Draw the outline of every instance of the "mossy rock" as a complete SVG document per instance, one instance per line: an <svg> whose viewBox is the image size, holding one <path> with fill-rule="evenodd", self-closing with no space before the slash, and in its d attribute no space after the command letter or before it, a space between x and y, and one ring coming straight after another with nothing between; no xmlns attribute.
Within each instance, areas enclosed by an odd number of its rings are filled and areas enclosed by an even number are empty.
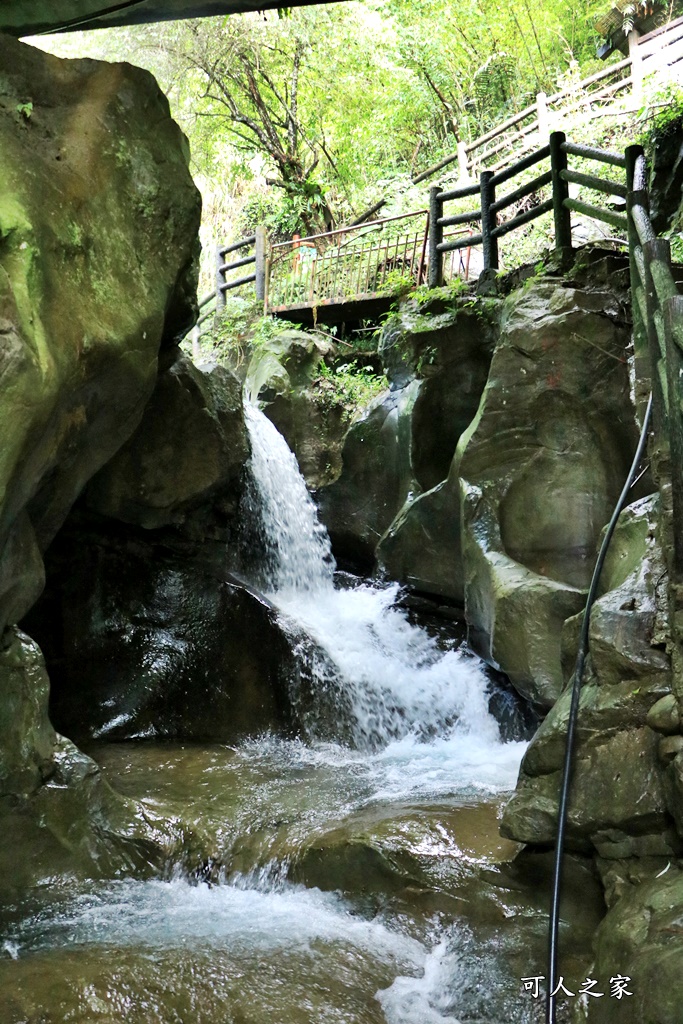
<svg viewBox="0 0 683 1024"><path fill-rule="evenodd" d="M188 170L189 153L185 138L170 117L168 103L150 74L130 65L81 60L62 60L5 36L0 36L0 59L4 70L0 90L0 168L4 188L0 203L0 369L4 381L0 428L3 439L0 473L0 625L20 617L34 601L43 581L37 553L45 550L88 480L105 464L134 431L155 385L159 347L173 344L196 316L196 285L200 199ZM31 117L17 117L16 107L31 100Z"/></svg>

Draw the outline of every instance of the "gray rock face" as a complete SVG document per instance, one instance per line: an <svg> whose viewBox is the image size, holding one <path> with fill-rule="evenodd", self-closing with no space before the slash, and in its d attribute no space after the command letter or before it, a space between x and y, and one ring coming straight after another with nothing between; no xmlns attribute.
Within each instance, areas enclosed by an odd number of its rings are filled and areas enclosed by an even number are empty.
<svg viewBox="0 0 683 1024"><path fill-rule="evenodd" d="M637 441L626 363L628 335L620 325L621 311L609 291L589 291L541 281L514 293L507 301L498 342L478 414L460 441L455 461L461 481L463 560L466 614L477 653L509 675L516 688L535 703L549 707L562 691L561 638L564 621L582 608L601 528L610 517Z"/></svg>
<svg viewBox="0 0 683 1024"><path fill-rule="evenodd" d="M170 367L161 373L140 425L132 437L88 486L87 505L96 512L129 524L151 529L184 523L191 512L202 504L206 505L230 488L234 490L250 451L243 413L240 381L229 371L219 367L208 374L201 373L177 350L172 350Z"/></svg>
<svg viewBox="0 0 683 1024"><path fill-rule="evenodd" d="M589 1024L617 1024L626 1020L646 1024L678 1024L681 1018L680 985L683 972L683 945L680 941L680 923L683 912L683 875L678 868L664 861L659 870L667 872L661 878L647 880L627 891L609 912L598 929L595 941L596 956L593 976L607 980L618 974L631 978L627 988L631 995L620 1000L609 996L609 987L605 998L588 1000L587 1015L580 1017Z"/></svg>
<svg viewBox="0 0 683 1024"><path fill-rule="evenodd" d="M338 477L341 470L341 453L344 436L352 420L353 410L336 395L332 382L328 388L320 377L320 366L335 353L335 344L301 331L290 330L279 333L265 345L261 345L253 352L246 371L245 390L252 402L256 401L284 437L297 458L302 474L311 488L323 487Z"/></svg>
<svg viewBox="0 0 683 1024"><path fill-rule="evenodd" d="M196 311L196 258L201 199L189 175L187 143L169 114L168 103L150 74L129 65L60 59L1 35L0 159L3 193L0 203L0 336L0 373L2 380L0 490L0 630L31 607L42 585L40 554L51 541L84 485L134 432L156 381L158 351L191 323ZM16 112L29 96L33 103L28 117Z"/></svg>
<svg viewBox="0 0 683 1024"><path fill-rule="evenodd" d="M647 724L651 708L670 691L670 669L668 657L658 644L658 621L663 613L660 583L664 571L656 534L656 498L637 502L622 512L601 583L607 592L594 605L589 640L591 653L579 708L573 787L568 820L568 842L580 850L597 850L604 859L634 856L677 855L681 845L672 828L662 769L658 759L658 737ZM523 842L552 843L556 830L557 804L571 694L568 688L560 697L534 737L523 760L516 792L506 808L502 825L502 833Z"/></svg>
<svg viewBox="0 0 683 1024"><path fill-rule="evenodd" d="M496 337L500 302L479 300L475 308L471 299L438 297L419 305L412 299L404 303L396 317L389 320L380 340L379 349L387 376L394 386L401 387L416 377L423 381L412 415L412 456L415 476L422 491L427 491L447 478L459 438L471 422L477 410L487 378ZM394 367L398 364L403 368L398 378Z"/></svg>
<svg viewBox="0 0 683 1024"><path fill-rule="evenodd" d="M463 603L463 593L458 476L451 466L458 440L474 418L486 381L493 349L498 302L480 304L475 312L471 304L462 301L453 309L442 311L438 300L421 309L407 302L398 324L390 322L383 342L388 375L400 357L403 368L410 367L422 377L420 391L413 408L411 430L412 437L411 458L415 479L424 493L405 503L377 547L377 559L381 567L392 577L417 589Z"/></svg>
<svg viewBox="0 0 683 1024"><path fill-rule="evenodd" d="M461 604L464 600L460 530L458 476L451 477L405 504L390 525L377 547L377 557L379 564L389 576L420 591L449 599Z"/></svg>
<svg viewBox="0 0 683 1024"><path fill-rule="evenodd" d="M342 470L338 480L320 491L318 498L321 519L329 531L335 553L356 562L373 565L376 545L408 497L418 489L414 476L412 461L412 414L421 386L420 381L414 381L404 388L384 393L373 400L348 431L342 452Z"/></svg>

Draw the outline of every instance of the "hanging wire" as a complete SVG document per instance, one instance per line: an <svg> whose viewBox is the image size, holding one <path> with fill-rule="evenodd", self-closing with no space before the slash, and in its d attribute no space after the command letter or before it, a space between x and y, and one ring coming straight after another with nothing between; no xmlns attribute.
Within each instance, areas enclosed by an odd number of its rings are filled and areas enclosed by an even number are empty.
<svg viewBox="0 0 683 1024"><path fill-rule="evenodd" d="M580 694L588 647L591 610L596 598L601 573L610 543L620 514L625 506L645 449L652 407L652 395L650 393L637 449L627 478L605 533L593 573L586 603L572 685L572 692L559 803L557 837L555 851L551 908L549 926L548 965L548 981L546 1003L546 1024L556 1024L556 995L558 968L558 943L562 866L567 814L573 763L573 751Z"/></svg>

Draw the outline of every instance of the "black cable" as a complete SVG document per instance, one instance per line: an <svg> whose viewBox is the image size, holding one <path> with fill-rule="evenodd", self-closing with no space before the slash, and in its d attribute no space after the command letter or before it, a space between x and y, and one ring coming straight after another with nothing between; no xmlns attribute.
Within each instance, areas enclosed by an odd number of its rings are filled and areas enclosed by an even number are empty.
<svg viewBox="0 0 683 1024"><path fill-rule="evenodd" d="M558 825L554 864L552 896L549 930L548 963L548 978L546 1004L546 1024L556 1024L556 997L552 994L557 986L559 915L561 887L562 861L571 776L575 729L578 712L580 692L588 645L591 609L595 601L600 577L610 542L620 514L626 504L630 489L642 457L647 438L652 404L651 394L647 406L636 453L627 478L605 533L593 573L586 603L572 685L572 696L567 731L566 745L558 813Z"/></svg>
<svg viewBox="0 0 683 1024"><path fill-rule="evenodd" d="M129 8L146 4L149 0L124 0L124 2L103 8L95 12L85 16L79 16L69 20L49 29L45 29L35 35L51 34L57 32L71 30L90 23L101 17L121 11Z"/></svg>

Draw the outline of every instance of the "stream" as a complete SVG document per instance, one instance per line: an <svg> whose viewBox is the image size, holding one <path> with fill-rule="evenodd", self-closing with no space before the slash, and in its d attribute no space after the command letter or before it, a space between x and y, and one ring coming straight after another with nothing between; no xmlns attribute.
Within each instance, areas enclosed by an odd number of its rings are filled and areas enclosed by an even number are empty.
<svg viewBox="0 0 683 1024"><path fill-rule="evenodd" d="M297 632L312 639L301 653L316 687L336 709L340 733L332 739L313 713L302 724L302 739L258 737L233 746L168 743L102 743L88 749L117 791L140 800L159 817L181 822L200 850L194 871L170 863L164 877L123 878L94 882L58 873L45 879L9 916L0 941L0 1020L5 1024L84 1024L128 1021L134 1024L521 1024L537 1019L540 1007L521 995L521 976L543 973L549 862L542 852L509 864L519 848L498 835L499 808L516 781L525 742L503 742L489 707L488 679L479 661L454 645L445 648L397 607L398 587L366 583L337 585L329 542L288 445L266 418L251 406L246 412L254 453L246 510L257 524L264 557L253 579ZM579 963L591 950L581 928L572 947ZM576 905L589 902L580 876L574 885Z"/></svg>

